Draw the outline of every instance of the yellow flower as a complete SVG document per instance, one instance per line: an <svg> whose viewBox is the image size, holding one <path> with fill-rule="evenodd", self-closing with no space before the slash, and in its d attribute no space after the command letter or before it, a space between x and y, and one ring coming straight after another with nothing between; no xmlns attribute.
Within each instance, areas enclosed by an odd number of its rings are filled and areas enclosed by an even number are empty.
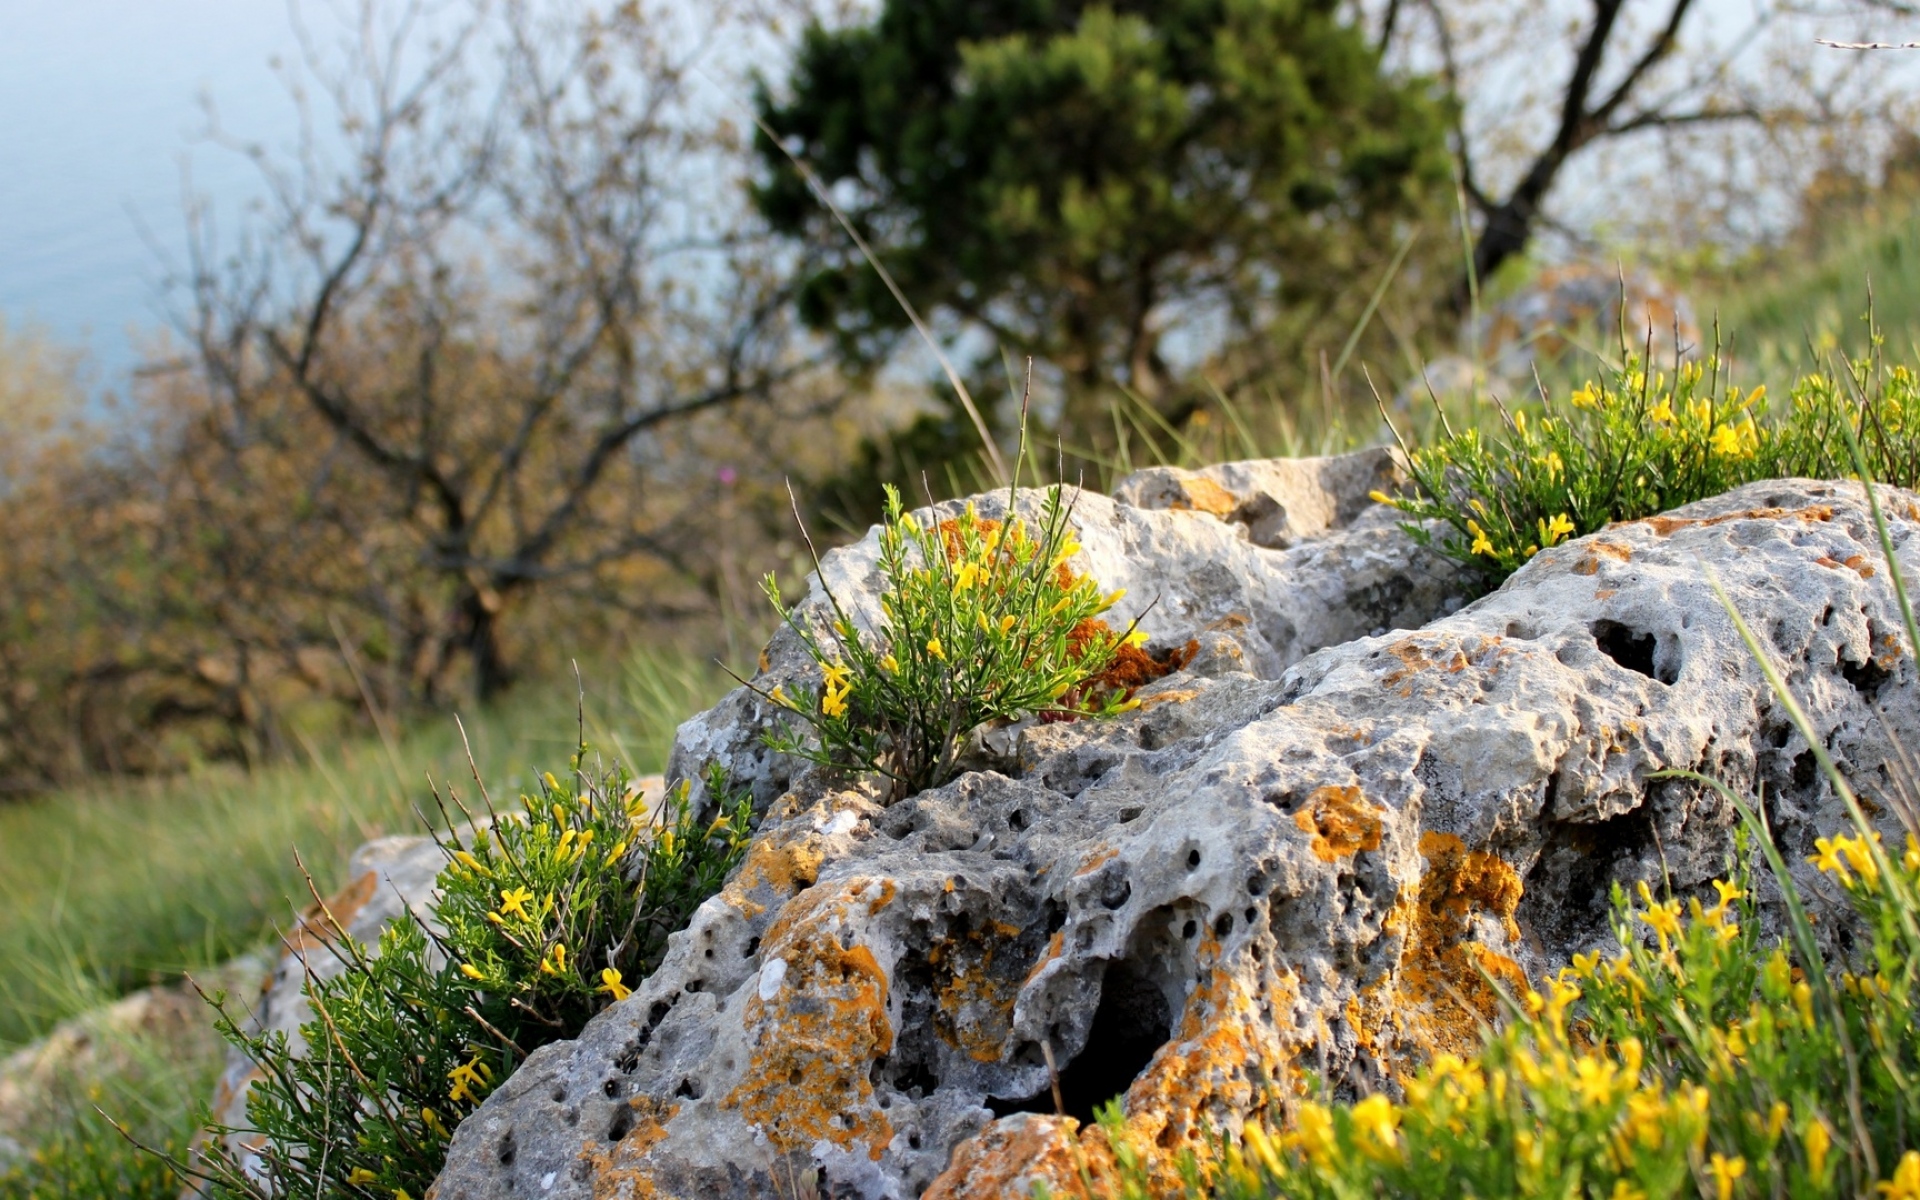
<svg viewBox="0 0 1920 1200"><path fill-rule="evenodd" d="M1581 388L1573 393L1571 397L1571 405L1577 409L1589 409L1599 407L1599 396L1593 383L1589 381Z"/></svg>
<svg viewBox="0 0 1920 1200"><path fill-rule="evenodd" d="M1677 900L1670 900L1663 903L1654 902L1647 884L1643 881L1637 885L1637 891L1648 908L1638 915L1640 920L1652 927L1658 934L1663 951L1667 946L1669 937L1678 937L1680 904Z"/></svg>
<svg viewBox="0 0 1920 1200"><path fill-rule="evenodd" d="M785 692L782 685L776 685L768 694L768 698L778 705L794 710L798 707Z"/></svg>
<svg viewBox="0 0 1920 1200"><path fill-rule="evenodd" d="M449 1074L450 1086L449 1097L450 1101L457 1104L474 1104L481 1098L490 1080L491 1072L477 1053L465 1063L457 1066Z"/></svg>
<svg viewBox="0 0 1920 1200"><path fill-rule="evenodd" d="M486 867L482 864L468 851L462 850L456 852L455 857L458 862L472 871L483 876L491 874Z"/></svg>
<svg viewBox="0 0 1920 1200"><path fill-rule="evenodd" d="M1821 871L1837 874L1844 883L1849 877L1845 852L1845 837L1826 838L1816 838L1817 854L1807 859Z"/></svg>
<svg viewBox="0 0 1920 1200"><path fill-rule="evenodd" d="M1646 1200L1646 1193L1624 1179L1617 1179L1610 1195L1610 1200Z"/></svg>
<svg viewBox="0 0 1920 1200"><path fill-rule="evenodd" d="M1908 1150L1901 1158L1890 1181L1877 1184L1875 1189L1890 1200L1920 1200L1920 1151Z"/></svg>
<svg viewBox="0 0 1920 1200"><path fill-rule="evenodd" d="M1361 1148L1372 1157L1382 1160L1390 1160L1398 1158L1397 1126L1398 1115L1390 1101L1383 1094L1375 1093L1356 1103L1350 1111L1355 1127L1367 1139Z"/></svg>
<svg viewBox="0 0 1920 1200"><path fill-rule="evenodd" d="M1649 419L1658 424L1674 424L1676 417L1667 398L1663 398L1648 414Z"/></svg>
<svg viewBox="0 0 1920 1200"><path fill-rule="evenodd" d="M1389 505L1393 504L1393 499L1382 491L1377 489L1369 492L1369 499L1376 503Z"/></svg>
<svg viewBox="0 0 1920 1200"><path fill-rule="evenodd" d="M1006 636L1014 627L1017 623L1016 619L1013 615L1009 614L1002 617L998 625L998 630L1001 636Z"/></svg>
<svg viewBox="0 0 1920 1200"><path fill-rule="evenodd" d="M482 980L485 978L484 973L470 963L462 963L460 969L462 974L471 979L476 980Z"/></svg>
<svg viewBox="0 0 1920 1200"><path fill-rule="evenodd" d="M1540 529L1543 545L1551 546L1575 532L1575 525L1566 513L1556 515L1549 520L1541 523Z"/></svg>
<svg viewBox="0 0 1920 1200"><path fill-rule="evenodd" d="M880 661L882 667L889 673L897 673L899 669L899 665L897 660L893 654L887 653Z"/></svg>
<svg viewBox="0 0 1920 1200"><path fill-rule="evenodd" d="M1147 633L1143 630L1136 628L1122 640L1122 644L1130 646L1139 647L1146 645L1149 639Z"/></svg>
<svg viewBox="0 0 1920 1200"><path fill-rule="evenodd" d="M556 942L549 954L540 964L540 972L552 975L558 975L566 970L566 949L563 943Z"/></svg>
<svg viewBox="0 0 1920 1200"><path fill-rule="evenodd" d="M821 703L822 714L830 718L843 716L847 712L846 692L829 689L822 694Z"/></svg>
<svg viewBox="0 0 1920 1200"><path fill-rule="evenodd" d="M361 1186L374 1182L376 1178L373 1172L365 1168L355 1168L348 1177L348 1183L352 1185Z"/></svg>
<svg viewBox="0 0 1920 1200"><path fill-rule="evenodd" d="M978 567L974 562L970 561L964 563L955 578L954 591L963 591L973 586L980 574Z"/></svg>
<svg viewBox="0 0 1920 1200"><path fill-rule="evenodd" d="M443 1123L434 1110L429 1107L422 1107L421 1112L422 1120L431 1131L444 1140L450 1136Z"/></svg>
<svg viewBox="0 0 1920 1200"><path fill-rule="evenodd" d="M1512 420L1516 432L1522 437L1526 437L1526 415L1524 411L1515 411Z"/></svg>
<svg viewBox="0 0 1920 1200"><path fill-rule="evenodd" d="M1832 1143L1831 1132L1823 1119L1816 1118L1802 1135L1802 1141L1808 1157L1810 1172L1816 1180L1825 1180L1826 1162Z"/></svg>
<svg viewBox="0 0 1920 1200"><path fill-rule="evenodd" d="M1104 612L1112 607L1126 595L1126 588L1118 588L1102 598L1096 611Z"/></svg>
<svg viewBox="0 0 1920 1200"><path fill-rule="evenodd" d="M1290 1144L1297 1146L1310 1164L1321 1165L1331 1157L1336 1144L1332 1115L1326 1107L1310 1101L1304 1101L1299 1106L1293 1131L1285 1140Z"/></svg>
<svg viewBox="0 0 1920 1200"><path fill-rule="evenodd" d="M1743 1157L1736 1156L1730 1160L1718 1151L1711 1156L1709 1170L1716 1182L1718 1200L1731 1200L1734 1181L1743 1176L1746 1171L1746 1164ZM1920 1167L1920 1155L1916 1155L1916 1165ZM1915 1193L1915 1200L1920 1200L1920 1193Z"/></svg>
<svg viewBox="0 0 1920 1200"><path fill-rule="evenodd" d="M836 661L831 663L823 664L822 669L825 685L829 690L847 687L851 671L842 662Z"/></svg>
<svg viewBox="0 0 1920 1200"><path fill-rule="evenodd" d="M622 857L628 848L629 843L628 839L622 839L613 846L603 860L603 867L610 867Z"/></svg>
<svg viewBox="0 0 1920 1200"><path fill-rule="evenodd" d="M623 1000L631 994L631 989L624 985L622 981L622 973L616 969L608 967L601 971L601 987L595 990L607 992L615 1002Z"/></svg>
<svg viewBox="0 0 1920 1200"><path fill-rule="evenodd" d="M1491 557L1497 557L1497 551L1485 532L1476 520L1470 519L1467 522L1468 531L1473 535L1473 541L1469 553L1473 555L1485 555Z"/></svg>
<svg viewBox="0 0 1920 1200"><path fill-rule="evenodd" d="M941 661L946 661L946 655L938 637L928 639L925 647L928 654Z"/></svg>
<svg viewBox="0 0 1920 1200"><path fill-rule="evenodd" d="M527 888L515 888L501 890L500 912L503 916L510 915L525 918L529 916L524 907L527 902L533 899L533 893Z"/></svg>

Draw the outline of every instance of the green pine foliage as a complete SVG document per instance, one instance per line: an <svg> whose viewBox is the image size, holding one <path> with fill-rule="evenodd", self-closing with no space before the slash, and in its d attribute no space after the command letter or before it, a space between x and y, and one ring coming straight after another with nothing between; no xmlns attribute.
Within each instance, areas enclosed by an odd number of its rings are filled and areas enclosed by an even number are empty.
<svg viewBox="0 0 1920 1200"><path fill-rule="evenodd" d="M1347 283L1386 261L1405 221L1443 210L1449 174L1446 107L1426 80L1390 77L1370 40L1336 0L1204 0L1175 4L1134 0L888 0L868 23L805 30L781 99L765 88L758 99L764 176L755 200L772 225L825 256L803 282L801 313L858 364L883 360L908 321L883 282L852 252L782 148L795 147L905 291L934 316L985 328L995 345L1054 364L1069 384L1069 428L1097 435L1101 391L1117 380L1147 396L1177 382L1160 346L1164 312L1185 305L1225 315L1242 343L1265 343L1284 322L1273 313L1320 313L1336 298L1358 309ZM998 376L998 358L986 359L982 378Z"/></svg>
<svg viewBox="0 0 1920 1200"><path fill-rule="evenodd" d="M439 1172L455 1126L535 1048L577 1035L592 1016L625 996L660 963L668 939L719 886L746 848L751 802L716 771L706 781L720 811L710 820L699 817L683 781L652 815L623 767L591 775L578 754L565 781L549 773L513 812L480 825L468 846L442 840L448 863L438 876L430 921L393 921L370 950L334 928L326 949L341 956L345 969L331 978L310 977L305 991L313 1016L300 1030L303 1054L281 1033L250 1033L223 1011L221 1029L262 1070L248 1097L248 1127L266 1136L254 1170L215 1151L203 1163L220 1194L264 1199L292 1195L419 1197Z"/></svg>

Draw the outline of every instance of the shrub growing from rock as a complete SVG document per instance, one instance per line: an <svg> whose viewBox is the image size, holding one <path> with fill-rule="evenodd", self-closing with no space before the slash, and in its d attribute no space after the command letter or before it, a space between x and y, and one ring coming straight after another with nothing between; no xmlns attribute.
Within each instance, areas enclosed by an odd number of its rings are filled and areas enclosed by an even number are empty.
<svg viewBox="0 0 1920 1200"><path fill-rule="evenodd" d="M1409 453L1412 490L1397 496L1375 495L1415 519L1404 527L1411 536L1500 583L1540 550L1599 530L1614 521L1645 518L1762 479L1788 477L1831 478L1852 473L1843 425L1855 431L1871 479L1908 488L1920 483L1920 380L1908 369L1870 360L1802 377L1783 406L1770 402L1764 386L1745 392L1729 383L1717 356L1665 374L1635 360L1572 393L1564 401L1503 412L1499 429L1455 432Z"/></svg>
<svg viewBox="0 0 1920 1200"><path fill-rule="evenodd" d="M1102 675L1130 650L1137 656L1146 636L1132 628L1118 632L1099 619L1124 593L1102 594L1095 582L1068 565L1077 552L1064 488L1047 489L1036 527L1015 516L1015 494L1009 490L1007 521L982 518L971 503L955 518L925 522L904 510L899 492L888 486L878 562L883 582L881 627L864 635L847 609L828 591L833 626L823 636L783 605L776 578L769 574L764 588L781 619L796 633L823 674L820 692L794 695L777 686L762 696L788 710L811 734L803 737L790 723L769 740L773 748L819 764L883 776L894 800L942 784L956 773L956 756L967 735L989 721L1040 714L1056 718L1115 714L1132 707L1130 687Z"/></svg>
<svg viewBox="0 0 1920 1200"><path fill-rule="evenodd" d="M439 841L448 862L436 878L430 918L392 921L372 950L355 942L322 903L322 945L304 951L340 955L346 969L329 979L310 973L304 992L313 1017L300 1026L298 1044L280 1032L252 1033L223 1008L219 1028L259 1069L247 1100L247 1129L214 1127L212 1148L191 1168L216 1194L266 1198L302 1195L419 1197L440 1172L453 1128L534 1049L576 1036L595 1013L620 1000L658 964L672 935L719 886L746 847L751 803L715 771L706 782L719 814L710 820L697 815L684 782L650 815L624 767L590 775L577 754L565 781L549 773L515 811L478 823L468 845L451 836ZM245 1162L218 1149L233 1134L260 1136L258 1153Z"/></svg>

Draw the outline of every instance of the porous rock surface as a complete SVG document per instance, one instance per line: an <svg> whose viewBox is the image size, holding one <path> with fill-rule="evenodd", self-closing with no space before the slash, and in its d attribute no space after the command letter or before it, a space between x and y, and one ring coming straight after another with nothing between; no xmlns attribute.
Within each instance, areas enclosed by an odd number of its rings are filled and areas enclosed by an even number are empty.
<svg viewBox="0 0 1920 1200"><path fill-rule="evenodd" d="M1544 551L1496 593L1449 614L1450 575L1370 585L1420 557L1388 521L1265 550L1215 513L1079 500L1082 570L1130 589L1157 644L1210 638L1197 662L1147 689L1141 708L1112 721L1025 726L1009 732L991 768L895 804L767 758L753 745L768 716L740 694L682 727L677 763L720 757L755 781L767 803L746 863L675 941L661 970L572 1041L540 1049L458 1129L437 1197L1022 1197L1103 1158L1102 1140L1079 1125L1094 1104L1120 1094L1133 1139L1165 1164L1261 1111L1281 1121L1308 1072L1348 1095L1387 1085L1435 1049L1468 1049L1496 1003L1482 972L1516 989L1604 938L1608 883L1646 880L1696 894L1725 869L1734 814L1705 789L1652 772L1695 767L1764 797L1771 822L1792 861L1845 819L1709 588L1714 573L1777 657L1833 756L1870 793L1890 771L1890 736L1916 736L1915 675L1858 486L1787 480L1759 485ZM827 557L826 582L860 614L873 600L872 540ZM1901 561L1920 579L1920 509L1907 492L1883 491ZM789 634L762 662L769 681L798 672ZM1063 1118L1050 1094L1049 1054L1058 1065Z"/></svg>

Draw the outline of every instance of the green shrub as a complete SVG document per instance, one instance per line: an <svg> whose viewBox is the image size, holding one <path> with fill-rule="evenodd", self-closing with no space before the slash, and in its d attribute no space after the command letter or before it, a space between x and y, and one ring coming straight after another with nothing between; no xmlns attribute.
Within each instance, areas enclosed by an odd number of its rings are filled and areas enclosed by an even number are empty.
<svg viewBox="0 0 1920 1200"><path fill-rule="evenodd" d="M0 1200L177 1200L181 1184L162 1157L142 1151L103 1119L81 1119L73 1128L36 1146L23 1161L0 1169ZM162 1150L176 1158L185 1151L185 1136L169 1139Z"/></svg>
<svg viewBox="0 0 1920 1200"><path fill-rule="evenodd" d="M592 1015L621 998L660 963L669 936L717 889L745 849L751 802L716 771L707 780L721 812L712 822L698 821L683 782L650 819L624 768L591 777L577 756L566 782L547 774L537 794L521 797L521 811L494 819L474 834L470 848L443 839L448 864L437 877L432 922L395 921L370 953L334 926L328 948L343 957L345 969L332 979L309 978L305 991L314 1016L299 1030L306 1052L298 1056L284 1034L250 1034L222 1013L222 1032L262 1070L248 1097L248 1126L266 1136L259 1163L251 1174L232 1158L215 1155L206 1164L222 1192L258 1198L293 1195L418 1197L438 1174L454 1127L536 1047L577 1035Z"/></svg>
<svg viewBox="0 0 1920 1200"><path fill-rule="evenodd" d="M879 568L885 581L879 630L862 637L851 616L831 592L832 628L824 638L783 605L774 576L764 584L773 605L822 670L823 688L790 694L780 687L760 694L790 711L812 734L805 739L788 725L769 740L773 748L823 765L883 775L895 800L952 778L957 753L969 733L988 721L1042 713L1056 716L1111 715L1133 706L1128 688L1103 684L1100 677L1119 655L1144 643L1146 636L1132 628L1118 633L1098 618L1124 593L1101 594L1095 582L1067 566L1078 549L1063 488L1048 488L1037 530L1016 516L1008 524L980 517L970 503L958 518L926 524L905 512L897 489L886 488L886 522L881 526Z"/></svg>
<svg viewBox="0 0 1920 1200"><path fill-rule="evenodd" d="M1486 575L1496 584L1544 548L1597 531L1612 522L1642 518L1758 480L1790 476L1833 477L1852 473L1841 426L1852 427L1862 445L1872 479L1910 487L1920 481L1920 385L1911 371L1870 360L1801 378L1785 406L1770 407L1765 386L1745 392L1727 382L1717 359L1683 365L1671 376L1633 363L1571 393L1564 403L1514 409L1493 433L1449 431L1433 444L1410 452L1412 492L1396 497L1374 494L1415 520L1404 526L1415 539ZM1437 535L1425 522L1442 524Z"/></svg>

